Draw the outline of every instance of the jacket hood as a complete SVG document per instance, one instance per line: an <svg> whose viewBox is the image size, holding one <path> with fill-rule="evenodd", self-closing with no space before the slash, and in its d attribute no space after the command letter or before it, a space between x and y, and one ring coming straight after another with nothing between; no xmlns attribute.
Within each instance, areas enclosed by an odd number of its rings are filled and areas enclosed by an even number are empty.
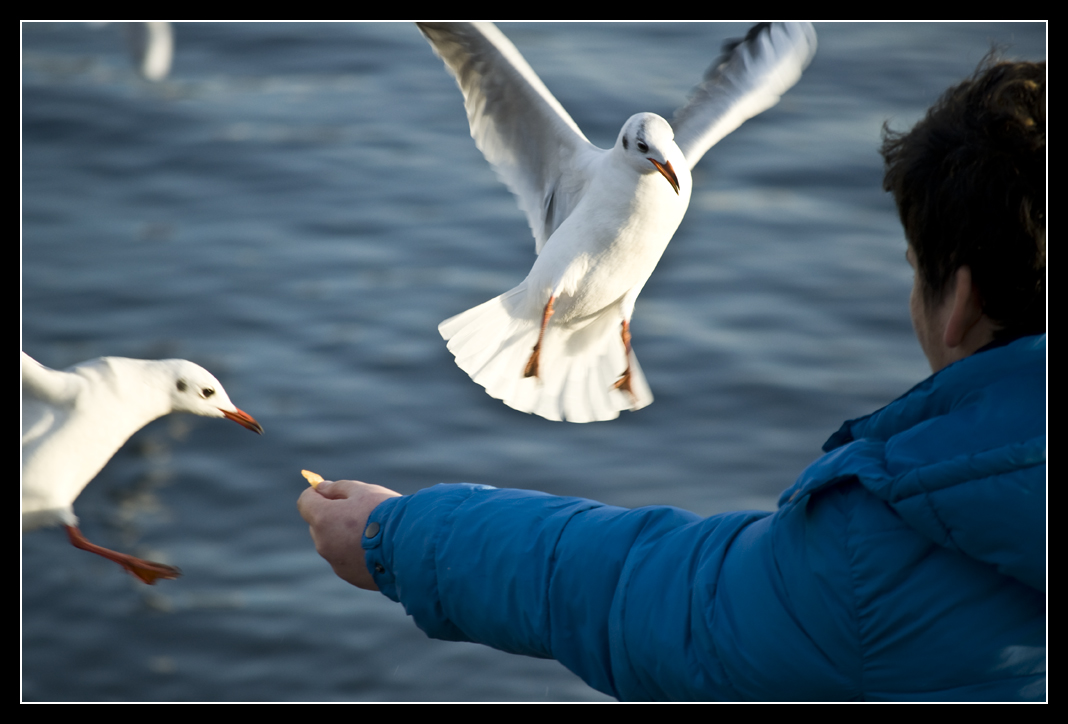
<svg viewBox="0 0 1068 724"><path fill-rule="evenodd" d="M944 368L874 414L846 422L823 446L829 453L809 467L793 487L785 492L779 504L854 475L864 487L891 506L906 522L932 541L986 563L1036 589L1045 591L1046 441L1046 335L1021 338L1003 346L986 349Z"/></svg>

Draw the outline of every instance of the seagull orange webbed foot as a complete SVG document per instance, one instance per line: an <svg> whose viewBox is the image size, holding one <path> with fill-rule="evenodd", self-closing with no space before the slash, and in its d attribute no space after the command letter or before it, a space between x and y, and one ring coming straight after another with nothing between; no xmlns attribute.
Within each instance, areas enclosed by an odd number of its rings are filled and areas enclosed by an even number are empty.
<svg viewBox="0 0 1068 724"><path fill-rule="evenodd" d="M71 542L75 547L101 556L118 564L133 575L146 584L153 585L159 579L177 579L181 574L180 569L163 564L145 560L130 555L117 552L92 543L86 539L78 528L71 526L64 526Z"/></svg>

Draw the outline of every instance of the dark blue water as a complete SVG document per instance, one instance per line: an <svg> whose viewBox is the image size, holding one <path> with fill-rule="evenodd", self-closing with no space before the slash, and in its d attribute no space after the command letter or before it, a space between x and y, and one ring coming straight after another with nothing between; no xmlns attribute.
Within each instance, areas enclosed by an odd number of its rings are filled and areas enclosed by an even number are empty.
<svg viewBox="0 0 1068 724"><path fill-rule="evenodd" d="M440 482L468 481L588 497L619 505L671 504L708 515L741 508L770 508L840 422L883 405L929 374L906 312L911 276L893 203L880 189L879 127L911 125L948 85L965 77L995 42L1016 58L1045 58L1044 24L820 24L818 57L779 105L720 142L697 166L689 213L637 303L633 343L657 401L607 424L557 424L517 412L489 397L456 367L435 328L440 321L515 286L534 262L533 241L523 215L470 140L459 89L412 24L183 24L176 27L176 58L170 79L154 86L135 77L115 26L22 25L22 348L54 369L102 355L191 358L215 373L234 400L267 428L262 439L224 421L174 415L147 426L121 450L75 504L87 536L100 543L181 566L185 577L147 588L105 560L71 548L60 530L42 530L22 538L22 695L25 700L603 700L556 662L512 656L474 645L429 641L393 602L340 581L317 555L293 503L305 485L299 469L374 482L407 493ZM607 148L624 120L637 110L671 115L728 38L745 33L738 24L501 25L592 142Z"/></svg>

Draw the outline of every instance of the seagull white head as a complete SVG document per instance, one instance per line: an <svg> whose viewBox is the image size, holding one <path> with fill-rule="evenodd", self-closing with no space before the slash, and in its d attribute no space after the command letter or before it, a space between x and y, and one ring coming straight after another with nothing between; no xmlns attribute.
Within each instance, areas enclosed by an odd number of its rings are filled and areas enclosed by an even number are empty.
<svg viewBox="0 0 1068 724"><path fill-rule="evenodd" d="M162 368L173 376L170 392L173 411L187 412L208 417L225 417L259 434L263 434L263 428L256 420L233 404L219 381L209 372L195 363L179 359L161 360Z"/></svg>
<svg viewBox="0 0 1068 724"><path fill-rule="evenodd" d="M678 165L684 162L683 154L674 141L674 132L671 126L665 119L654 113L645 112L632 115L622 127L613 150L618 153L622 153L627 162L643 174L655 171L661 173L677 194L680 194L680 182L672 159Z"/></svg>

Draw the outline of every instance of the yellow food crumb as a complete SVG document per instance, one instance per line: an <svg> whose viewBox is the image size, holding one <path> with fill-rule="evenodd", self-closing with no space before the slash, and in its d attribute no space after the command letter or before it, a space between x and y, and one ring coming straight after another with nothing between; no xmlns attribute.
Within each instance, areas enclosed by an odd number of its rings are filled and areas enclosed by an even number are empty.
<svg viewBox="0 0 1068 724"><path fill-rule="evenodd" d="M302 470L301 473L312 486L314 488L318 486L322 481L323 483L324 478L316 473L306 470Z"/></svg>

